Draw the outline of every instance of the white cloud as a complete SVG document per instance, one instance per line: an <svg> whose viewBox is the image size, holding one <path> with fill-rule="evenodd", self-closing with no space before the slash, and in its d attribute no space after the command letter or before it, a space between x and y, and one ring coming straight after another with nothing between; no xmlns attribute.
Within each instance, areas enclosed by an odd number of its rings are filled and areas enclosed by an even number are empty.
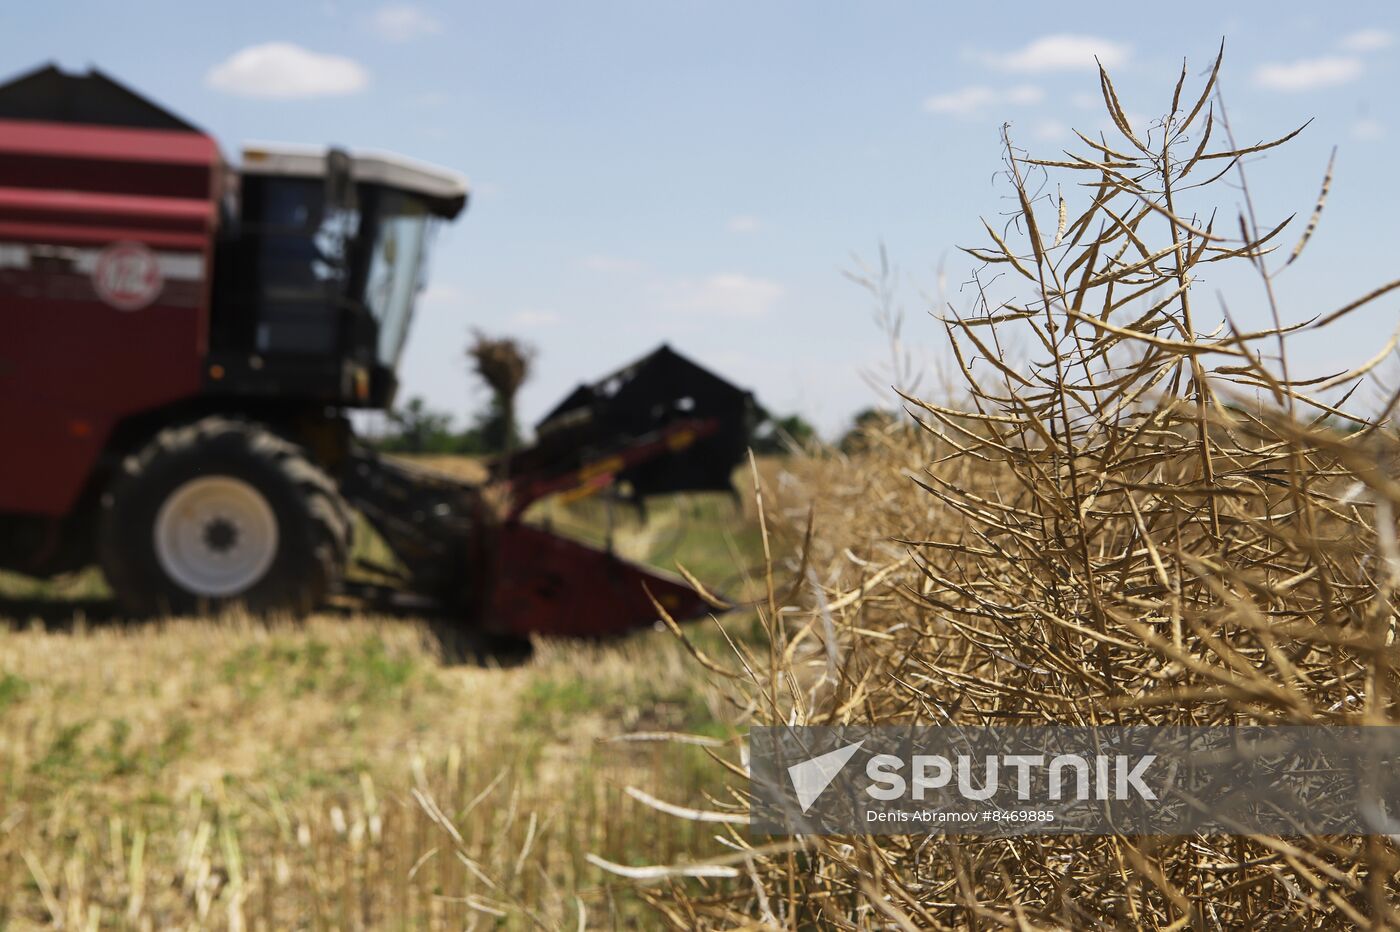
<svg viewBox="0 0 1400 932"><path fill-rule="evenodd" d="M1004 89L997 89L985 86L974 85L926 98L923 103L924 111L931 113L971 116L990 107L1001 105L1032 105L1043 99L1044 93L1040 88L1033 85L1019 85Z"/></svg>
<svg viewBox="0 0 1400 932"><path fill-rule="evenodd" d="M1339 47L1347 51L1362 53L1377 51L1391 46L1394 40L1391 32L1378 28L1364 28L1348 35L1339 42Z"/></svg>
<svg viewBox="0 0 1400 932"><path fill-rule="evenodd" d="M1065 137L1068 133L1068 129L1064 124L1052 119L1039 120L1032 128L1032 133L1035 138L1044 141L1053 141Z"/></svg>
<svg viewBox="0 0 1400 932"><path fill-rule="evenodd" d="M994 103L999 99L998 93L989 87L981 86L969 86L954 91L932 96L926 98L923 105L926 112L968 115Z"/></svg>
<svg viewBox="0 0 1400 932"><path fill-rule="evenodd" d="M745 234L757 232L763 226L758 217L750 215L737 215L729 219L726 227L729 232L739 234Z"/></svg>
<svg viewBox="0 0 1400 932"><path fill-rule="evenodd" d="M1369 118L1363 118L1356 121L1351 128L1351 134L1355 139L1363 141L1370 141L1378 139L1385 135L1385 126L1377 120Z"/></svg>
<svg viewBox="0 0 1400 932"><path fill-rule="evenodd" d="M296 99L351 94L364 89L369 84L369 74L361 65L349 58L314 52L289 42L272 42L244 48L210 70L205 81L212 88L239 96L272 99Z"/></svg>
<svg viewBox="0 0 1400 932"><path fill-rule="evenodd" d="M526 329L532 329L559 323L563 319L560 315L552 311L531 309L524 309L513 314L507 321L510 325Z"/></svg>
<svg viewBox="0 0 1400 932"><path fill-rule="evenodd" d="M402 4L391 4L381 7L370 16L369 23L371 29L381 37L392 42L406 42L440 33L442 29L440 22L429 13L417 5L406 3Z"/></svg>
<svg viewBox="0 0 1400 932"><path fill-rule="evenodd" d="M755 317L767 314L785 292L782 286L773 281L732 273L714 275L699 281L680 281L663 286L667 294L663 302L669 310L689 315L712 317Z"/></svg>
<svg viewBox="0 0 1400 932"><path fill-rule="evenodd" d="M1254 73L1254 84L1268 89L1292 92L1311 90L1345 84L1354 80L1362 74L1363 66L1359 59L1347 56L1332 56L1319 58L1298 60L1286 63L1271 63L1260 66Z"/></svg>
<svg viewBox="0 0 1400 932"><path fill-rule="evenodd" d="M1004 53L983 53L977 57L985 64L1003 70L1026 73L1062 71L1092 70L1096 68L1096 59L1106 68L1115 68L1127 60L1131 48L1128 44L1100 37L1074 34L1053 34L1038 38L1016 51Z"/></svg>

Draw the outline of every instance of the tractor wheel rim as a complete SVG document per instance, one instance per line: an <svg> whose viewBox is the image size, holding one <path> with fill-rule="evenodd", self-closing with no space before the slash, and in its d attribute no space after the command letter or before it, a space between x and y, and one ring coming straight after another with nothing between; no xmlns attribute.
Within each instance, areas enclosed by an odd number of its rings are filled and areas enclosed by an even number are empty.
<svg viewBox="0 0 1400 932"><path fill-rule="evenodd" d="M154 530L155 553L160 566L171 580L192 595L208 597L228 597L247 591L265 575L277 554L279 533L275 513L265 497L249 483L230 476L211 476L192 479L181 485L167 498L157 513Z"/></svg>

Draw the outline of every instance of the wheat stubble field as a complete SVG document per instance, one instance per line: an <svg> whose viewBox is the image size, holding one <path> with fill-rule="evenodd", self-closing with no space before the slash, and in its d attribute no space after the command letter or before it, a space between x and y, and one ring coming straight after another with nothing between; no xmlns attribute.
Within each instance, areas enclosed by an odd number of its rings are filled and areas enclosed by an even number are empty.
<svg viewBox="0 0 1400 932"><path fill-rule="evenodd" d="M645 926L647 911L628 880L588 862L589 855L620 865L681 862L710 847L704 824L671 825L626 792L629 787L690 806L724 790L725 772L705 752L734 745L736 711L669 631L645 632L613 643L538 642L531 656L454 656L439 621L367 615L347 606L300 621L239 616L128 623L82 616L101 584L86 576L42 588L17 578L3 579L0 631L0 928L400 928ZM715 586L744 587L742 568L758 543L751 507L716 495L659 502L646 523L620 511L614 544L629 556L694 565ZM604 506L583 501L550 514L557 527L597 539L605 535ZM752 637L752 618L738 613L723 622L736 637ZM725 643L713 621L693 628L701 642ZM694 736L683 746L654 740L671 733Z"/></svg>

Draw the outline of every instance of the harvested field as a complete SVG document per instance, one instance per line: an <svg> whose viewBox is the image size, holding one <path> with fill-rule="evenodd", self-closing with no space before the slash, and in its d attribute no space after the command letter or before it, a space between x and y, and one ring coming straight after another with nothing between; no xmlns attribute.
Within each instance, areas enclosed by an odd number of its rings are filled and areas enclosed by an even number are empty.
<svg viewBox="0 0 1400 932"><path fill-rule="evenodd" d="M606 741L632 732L681 731L727 740L723 704L668 635L644 635L612 647L542 644L529 663L508 669L445 664L428 628L403 619L317 617L300 624L233 619L177 620L140 627L13 631L0 636L0 893L5 927L397 927L457 927L508 912L517 926L636 918L636 901L619 882L584 861L589 852L623 864L658 856L681 857L704 833L677 831L639 814L625 787L663 787L673 798L694 799L716 780L700 749L659 754L654 744Z"/></svg>
<svg viewBox="0 0 1400 932"><path fill-rule="evenodd" d="M630 883L588 863L590 854L620 864L683 860L710 836L702 824L678 832L626 792L629 786L690 806L723 789L723 774L706 752L736 742L735 709L669 632L646 632L612 644L538 642L531 658L444 656L441 621L369 616L349 609L296 622L230 617L129 624L107 617L100 577L85 575L44 585L10 576L1 581L0 679L0 928L453 928L588 925L645 927L651 914ZM744 507L719 496L657 502L649 528L624 510L616 515L618 546L632 556L664 565L681 556L703 573L718 567L742 589L734 555L752 561L757 541ZM558 524L601 539L600 503L552 508ZM700 736L679 750L646 737L671 732ZM723 622L733 637L753 637L749 618L740 613ZM705 643L725 643L712 621L691 629Z"/></svg>

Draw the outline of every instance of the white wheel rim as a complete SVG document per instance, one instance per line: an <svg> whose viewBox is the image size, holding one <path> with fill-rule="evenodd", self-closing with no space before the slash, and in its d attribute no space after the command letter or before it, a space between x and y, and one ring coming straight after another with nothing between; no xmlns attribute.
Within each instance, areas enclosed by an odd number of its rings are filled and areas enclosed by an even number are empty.
<svg viewBox="0 0 1400 932"><path fill-rule="evenodd" d="M227 476L213 476L191 479L177 488L167 499L157 513L154 530L155 553L161 567L171 580L195 596L228 597L244 592L260 580L272 564L278 549L278 523L271 507L263 495L246 481Z"/></svg>

